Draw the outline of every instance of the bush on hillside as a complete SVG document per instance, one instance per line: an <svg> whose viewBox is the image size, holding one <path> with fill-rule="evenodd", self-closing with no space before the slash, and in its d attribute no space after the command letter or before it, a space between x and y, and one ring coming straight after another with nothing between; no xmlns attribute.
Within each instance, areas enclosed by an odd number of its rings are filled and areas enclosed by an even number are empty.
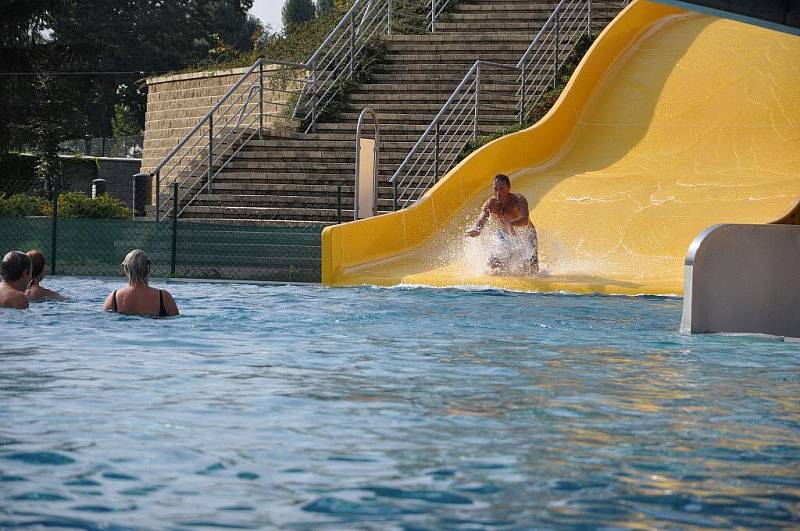
<svg viewBox="0 0 800 531"><path fill-rule="evenodd" d="M0 194L0 218L12 218L49 215L50 211L49 203L44 199L40 197L23 194L15 194L9 197Z"/></svg>
<svg viewBox="0 0 800 531"><path fill-rule="evenodd" d="M315 16L315 7L311 0L286 0L282 10L282 20L285 28L290 29L292 26L312 20Z"/></svg>
<svg viewBox="0 0 800 531"><path fill-rule="evenodd" d="M131 218L131 210L127 208L123 202L106 194L94 199L80 192L67 192L59 195L58 200L58 211L59 217L82 219L127 219Z"/></svg>

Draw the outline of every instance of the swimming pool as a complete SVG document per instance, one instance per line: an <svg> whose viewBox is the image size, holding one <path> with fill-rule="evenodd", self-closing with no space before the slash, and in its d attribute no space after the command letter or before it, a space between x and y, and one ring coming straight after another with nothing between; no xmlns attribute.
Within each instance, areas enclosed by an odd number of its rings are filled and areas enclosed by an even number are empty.
<svg viewBox="0 0 800 531"><path fill-rule="evenodd" d="M490 529L590 526L794 526L800 522L800 344L756 337L679 335L680 299L534 295L504 292L415 289L326 289L315 285L169 284L184 315L171 321L128 317L97 312L104 297L122 282L97 279L48 278L44 283L76 297L75 303L37 305L27 312L0 311L4 326L0 363L0 528L159 529L249 528Z"/></svg>

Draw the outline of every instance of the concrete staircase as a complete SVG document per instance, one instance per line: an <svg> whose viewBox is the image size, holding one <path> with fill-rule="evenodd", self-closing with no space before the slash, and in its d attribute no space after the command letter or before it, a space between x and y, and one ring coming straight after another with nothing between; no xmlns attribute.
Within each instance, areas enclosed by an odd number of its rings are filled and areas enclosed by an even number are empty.
<svg viewBox="0 0 800 531"><path fill-rule="evenodd" d="M385 36L386 52L370 79L348 95L347 108L335 121L320 122L317 133L305 134L285 129L268 130L261 139L249 141L216 178L212 193L203 192L183 212L185 218L223 223L289 226L337 223L337 189L341 187L342 219L352 221L356 123L361 110L368 106L379 113L382 144L380 165L379 211L392 210L392 192L389 179L476 59L511 65L515 65L558 3L527 0L459 0L451 12L437 23L436 34ZM481 93L482 117L481 134L515 122L513 112L491 109L500 106L507 108L517 99L514 72L500 70L492 73L492 84ZM594 2L597 30L605 25L619 11L618 2ZM566 46L563 52L566 56L572 49ZM371 127L364 134L371 136Z"/></svg>

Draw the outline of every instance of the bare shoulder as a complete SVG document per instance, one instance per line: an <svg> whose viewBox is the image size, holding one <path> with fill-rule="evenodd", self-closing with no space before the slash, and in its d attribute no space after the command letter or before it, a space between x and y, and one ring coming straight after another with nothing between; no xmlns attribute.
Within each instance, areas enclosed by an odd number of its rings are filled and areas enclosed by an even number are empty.
<svg viewBox="0 0 800 531"><path fill-rule="evenodd" d="M486 200L486 201L483 206L483 209L486 210L491 211L495 209L497 205L497 201L496 197L493 196Z"/></svg>
<svg viewBox="0 0 800 531"><path fill-rule="evenodd" d="M164 297L163 297L165 308L170 315L174 316L179 315L179 311L176 302L170 292L166 290L162 290Z"/></svg>

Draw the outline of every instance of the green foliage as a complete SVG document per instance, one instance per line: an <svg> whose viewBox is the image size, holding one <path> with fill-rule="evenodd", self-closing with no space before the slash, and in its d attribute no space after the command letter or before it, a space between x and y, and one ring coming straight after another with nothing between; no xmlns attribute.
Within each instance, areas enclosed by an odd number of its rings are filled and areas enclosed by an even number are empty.
<svg viewBox="0 0 800 531"><path fill-rule="evenodd" d="M38 184L38 180L35 174L35 168L36 160L33 156L14 153L0 154L0 194L4 194L11 195L21 193L32 194L35 190Z"/></svg>
<svg viewBox="0 0 800 531"><path fill-rule="evenodd" d="M49 203L44 199L40 197L23 194L15 194L7 198L0 194L0 218L11 218L49 215L50 210Z"/></svg>
<svg viewBox="0 0 800 531"><path fill-rule="evenodd" d="M285 27L289 29L298 24L310 21L315 17L315 7L311 0L286 0L282 9L282 20Z"/></svg>
<svg viewBox="0 0 800 531"><path fill-rule="evenodd" d="M112 132L114 137L131 136L141 134L142 130L138 121L134 113L129 106L123 103L117 103L114 107L114 114L112 118Z"/></svg>
<svg viewBox="0 0 800 531"><path fill-rule="evenodd" d="M58 211L59 217L85 219L129 219L131 216L131 212L122 201L105 194L95 199L93 199L80 192L67 192L59 195L58 200Z"/></svg>
<svg viewBox="0 0 800 531"><path fill-rule="evenodd" d="M326 14L336 8L335 0L316 0L316 13L318 17Z"/></svg>

